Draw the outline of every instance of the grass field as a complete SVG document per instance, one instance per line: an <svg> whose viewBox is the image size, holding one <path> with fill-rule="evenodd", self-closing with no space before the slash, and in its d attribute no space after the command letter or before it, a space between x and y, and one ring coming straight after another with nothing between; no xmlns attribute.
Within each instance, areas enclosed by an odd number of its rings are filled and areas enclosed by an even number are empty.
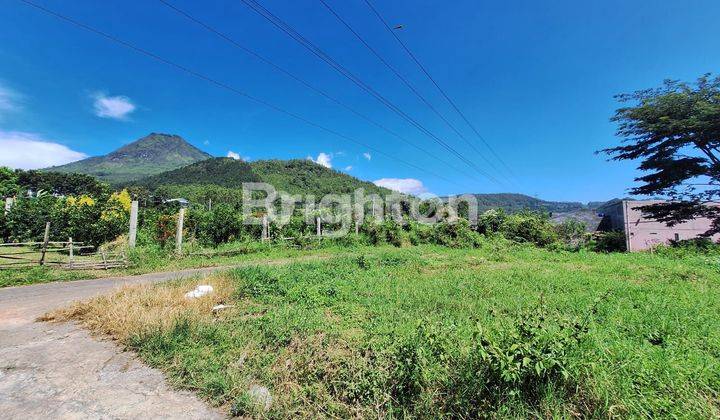
<svg viewBox="0 0 720 420"><path fill-rule="evenodd" d="M291 417L469 417L595 417L710 418L720 416L720 262L717 257L691 256L676 258L647 254L610 254L554 252L531 247L489 242L478 250L456 250L427 246L411 248L365 248L324 261L235 269L203 281L215 285L215 293L192 301L182 295L199 283L194 280L130 288L76 306L54 316L79 320L93 331L113 336L152 365L163 369L175 385L192 390L235 415L282 418ZM274 399L266 412L246 392L254 385L268 387ZM213 315L211 308L219 302L233 306Z"/></svg>
<svg viewBox="0 0 720 420"><path fill-rule="evenodd" d="M155 247L142 247L130 252L129 259L129 266L125 268L116 268L105 270L69 270L51 266L37 266L9 269L0 269L0 287L18 286L59 281L71 281L75 280L139 274L162 271L171 271L192 268L233 265L247 262L281 258L289 258L307 255L331 255L347 252L347 248L331 247L325 247L313 250L302 250L280 246L257 243L233 243L211 250L198 249L199 255L189 255L179 258L172 252ZM67 257L54 255L49 257L66 261ZM203 255L204 251L217 253L217 255Z"/></svg>

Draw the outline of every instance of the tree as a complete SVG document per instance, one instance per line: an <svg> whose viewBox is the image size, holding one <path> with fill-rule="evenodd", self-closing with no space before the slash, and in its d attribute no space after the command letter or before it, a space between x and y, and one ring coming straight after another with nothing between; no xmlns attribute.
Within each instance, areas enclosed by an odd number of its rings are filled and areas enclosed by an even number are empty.
<svg viewBox="0 0 720 420"><path fill-rule="evenodd" d="M693 83L666 80L661 88L643 90L616 96L621 103L632 103L632 105L618 109L611 121L618 124L617 135L623 138L623 145L602 150L614 160L641 160L639 167L645 174L635 179L643 184L629 190L633 194L663 197L669 199L666 203L642 206L641 210L670 226L699 217L707 217L713 221L712 227L705 235L711 235L720 231L720 208L713 204L720 204L720 100L720 77L712 78L708 73Z"/></svg>
<svg viewBox="0 0 720 420"><path fill-rule="evenodd" d="M18 178L14 170L10 168L0 166L0 198L7 197L11 197L18 193L19 188L18 183Z"/></svg>

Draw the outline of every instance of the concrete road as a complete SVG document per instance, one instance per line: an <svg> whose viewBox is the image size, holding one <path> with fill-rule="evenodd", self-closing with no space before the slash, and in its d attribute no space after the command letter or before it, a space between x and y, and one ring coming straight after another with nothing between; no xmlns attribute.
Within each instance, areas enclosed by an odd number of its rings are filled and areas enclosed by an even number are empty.
<svg viewBox="0 0 720 420"><path fill-rule="evenodd" d="M129 277L110 278L14 287L0 289L0 417L10 419L47 418L174 418L223 418L223 413L208 406L190 393L170 389L161 372L143 365L132 353L121 351L113 342L94 339L84 330L71 323L34 322L36 318L53 309L112 290L122 285L158 282L176 278L208 274L217 268L207 268L168 273L158 273Z"/></svg>

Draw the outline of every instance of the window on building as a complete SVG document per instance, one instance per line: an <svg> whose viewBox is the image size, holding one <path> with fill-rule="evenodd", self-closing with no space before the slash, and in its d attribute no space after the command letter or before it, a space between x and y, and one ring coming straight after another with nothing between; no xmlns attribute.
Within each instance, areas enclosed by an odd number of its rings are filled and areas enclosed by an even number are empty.
<svg viewBox="0 0 720 420"><path fill-rule="evenodd" d="M674 239L675 241L679 241L680 239L680 237L678 233L675 233L674 235Z"/></svg>

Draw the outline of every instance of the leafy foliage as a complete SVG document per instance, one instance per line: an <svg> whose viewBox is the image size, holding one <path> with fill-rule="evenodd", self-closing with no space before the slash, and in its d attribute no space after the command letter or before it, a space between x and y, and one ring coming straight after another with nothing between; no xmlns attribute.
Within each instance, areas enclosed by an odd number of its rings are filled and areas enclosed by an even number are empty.
<svg viewBox="0 0 720 420"><path fill-rule="evenodd" d="M490 210L497 209L501 209L506 212L511 213L526 211L549 212L568 212L587 208L587 206L578 202L559 202L543 200L522 194L512 193L490 193L486 194L473 194L478 201L478 211L481 213Z"/></svg>
<svg viewBox="0 0 720 420"><path fill-rule="evenodd" d="M343 173L314 163L308 160L294 159L296 160L273 160L255 161L250 164L254 173L264 182L271 184L279 191L284 191L290 194L311 194L316 196L318 200L326 194L352 194L356 189L363 188L366 194L376 194L383 196L390 194L389 190L375 185L369 182L363 181Z"/></svg>
<svg viewBox="0 0 720 420"><path fill-rule="evenodd" d="M591 249L600 252L625 252L627 247L625 232L598 232L593 235L593 238L589 245Z"/></svg>
<svg viewBox="0 0 720 420"><path fill-rule="evenodd" d="M633 102L632 106L619 108L612 120L618 124L617 135L623 138L623 145L603 150L615 160L640 160L639 169L648 173L636 179L642 183L630 191L634 194L668 197L672 202L643 206L643 210L656 219L672 225L698 217L708 217L715 221L708 235L720 231L720 207L704 205L717 202L720 195L720 103L720 77L705 75L692 84L667 80L661 88L644 90L617 96L622 103Z"/></svg>
<svg viewBox="0 0 720 420"><path fill-rule="evenodd" d="M74 241L83 242L96 246L114 239L126 232L129 215L129 196L126 191L95 199L87 195L62 197L47 195L35 198L19 196L5 218L7 239L15 241L38 241L43 238L46 222L50 222L51 227L50 238L60 238L64 239L72 237Z"/></svg>
<svg viewBox="0 0 720 420"><path fill-rule="evenodd" d="M557 241L558 237L553 225L551 224L547 215L538 214L526 212L510 215L504 220L500 231L509 239L521 242L528 242L533 243L539 246L547 246Z"/></svg>
<svg viewBox="0 0 720 420"><path fill-rule="evenodd" d="M249 164L243 161L230 158L212 158L185 166L181 168L166 172L137 181L133 184L145 186L151 190L163 185L213 185L228 188L239 188L243 182L258 182L260 179L253 172Z"/></svg>
<svg viewBox="0 0 720 420"><path fill-rule="evenodd" d="M578 248L586 243L588 235L586 232L586 227L585 223L574 219L567 219L555 227L559 240L571 248Z"/></svg>

